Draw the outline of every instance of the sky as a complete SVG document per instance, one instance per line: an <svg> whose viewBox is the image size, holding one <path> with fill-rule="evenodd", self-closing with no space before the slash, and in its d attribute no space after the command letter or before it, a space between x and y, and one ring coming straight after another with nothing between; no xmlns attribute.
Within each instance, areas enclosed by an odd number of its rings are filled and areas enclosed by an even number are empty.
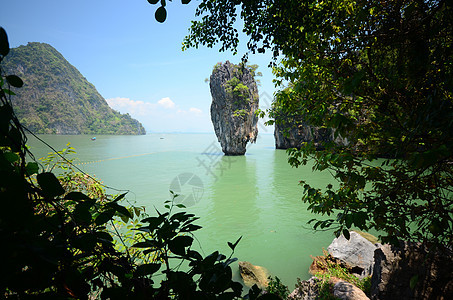
<svg viewBox="0 0 453 300"><path fill-rule="evenodd" d="M213 48L203 47L182 51L182 40L187 35L191 20L195 20L195 11L199 1L193 0L187 5L183 5L177 0L167 3L167 19L165 23L158 23L153 16L158 6L149 4L146 0L79 0L75 1L63 0L0 0L0 26L6 29L11 47L25 45L29 42L41 42L50 44L55 48L92 83L113 109L128 114L142 122L147 132L214 132L210 117L211 96L209 86L204 80L211 75L215 63L228 61L238 64L246 50L245 46L247 41L245 36L240 37L241 42L238 54L234 56L229 52L218 52L219 47ZM249 55L249 64L259 64L259 71L264 74L259 79L260 108L265 109L269 107L275 89L272 82L273 76L268 64L272 58L270 54ZM260 126L261 133L273 133L273 128Z"/></svg>

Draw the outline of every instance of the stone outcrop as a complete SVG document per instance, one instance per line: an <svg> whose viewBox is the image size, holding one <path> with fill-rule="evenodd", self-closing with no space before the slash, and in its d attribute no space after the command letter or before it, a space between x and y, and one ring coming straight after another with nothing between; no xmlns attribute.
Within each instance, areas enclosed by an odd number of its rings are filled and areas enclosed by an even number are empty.
<svg viewBox="0 0 453 300"><path fill-rule="evenodd" d="M372 274L374 262L374 252L379 246L362 237L358 232L350 231L350 239L348 240L342 235L339 237L334 239L327 249L330 255L341 260L351 266L354 273L364 276L369 276Z"/></svg>
<svg viewBox="0 0 453 300"><path fill-rule="evenodd" d="M290 294L287 299L290 300L314 300L318 297L319 293L319 288L321 280L316 277L312 277L308 280L300 281L295 289Z"/></svg>
<svg viewBox="0 0 453 300"><path fill-rule="evenodd" d="M325 278L321 275L327 271L327 267L336 264L353 274L363 269L362 275L371 275L371 289L365 293L353 284L332 276L328 279L330 295L338 299L359 300L365 300L370 299L374 300L393 299L397 300L422 299L453 299L453 253L451 249L433 250L428 251L426 247L419 243L402 242L397 246L387 244L381 245L374 236L360 232L350 232L351 237L349 241L342 237L335 239L329 247L329 253L324 252L324 256L313 257L313 263L310 269L310 273ZM294 299L313 300L326 290L320 291L320 287L324 279L313 277L308 280L298 282L296 288L287 299ZM373 272L369 272L371 266Z"/></svg>
<svg viewBox="0 0 453 300"><path fill-rule="evenodd" d="M333 296L339 299L344 300L369 300L369 297L359 288L353 284L337 278L333 277L329 280L329 284L333 285L332 292Z"/></svg>
<svg viewBox="0 0 453 300"><path fill-rule="evenodd" d="M355 285L345 281L338 278L333 277L330 278L328 283L332 286L331 291L331 295L338 299L347 300L370 300L365 293ZM308 280L300 281L295 289L291 293L287 298L289 300L314 300L319 298L320 294L320 286L322 280L316 277L312 277Z"/></svg>
<svg viewBox="0 0 453 300"><path fill-rule="evenodd" d="M339 259L334 257L324 250L324 255L314 257L312 256L310 257L314 260L313 261L309 268L309 272L312 276L313 275L323 274L327 272L330 265L337 265L347 270L352 274L355 269L345 262Z"/></svg>
<svg viewBox="0 0 453 300"><path fill-rule="evenodd" d="M239 261L238 263L241 276L246 286L251 287L255 284L261 289L266 288L269 282L268 278L270 274L269 274L268 270L263 267L254 265L249 262L245 261Z"/></svg>
<svg viewBox="0 0 453 300"><path fill-rule="evenodd" d="M259 101L258 92L255 80L253 74L246 66L240 65L233 65L228 60L225 64L220 63L216 65L210 78L210 88L212 97L211 112L211 118L217 138L221 145L223 152L227 155L244 155L246 151L247 142L255 142L258 134L257 124L258 118L254 112L258 109Z"/></svg>
<svg viewBox="0 0 453 300"><path fill-rule="evenodd" d="M275 145L277 149L300 148L304 143L313 142L317 149L323 149L323 145L333 141L337 144L342 145L346 145L347 141L340 137L335 138L334 131L328 128L319 128L310 125L300 119L294 119L294 117L284 117L280 116L275 118L274 129Z"/></svg>
<svg viewBox="0 0 453 300"><path fill-rule="evenodd" d="M407 243L402 243L397 247L386 244L377 249L374 254L375 260L373 275L371 281L371 299L396 299L400 300L409 299L453 299L453 254L448 250L451 253L428 253L423 245L416 243Z"/></svg>

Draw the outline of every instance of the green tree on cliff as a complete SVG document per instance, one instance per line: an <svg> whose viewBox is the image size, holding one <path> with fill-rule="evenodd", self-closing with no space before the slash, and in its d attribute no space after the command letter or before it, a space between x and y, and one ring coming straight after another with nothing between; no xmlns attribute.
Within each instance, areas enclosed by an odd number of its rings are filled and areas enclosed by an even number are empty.
<svg viewBox="0 0 453 300"><path fill-rule="evenodd" d="M328 216L314 223L315 228L336 228L336 233L348 235L348 229L355 227L363 230L376 229L384 233L383 241L403 239L424 241L429 244L451 246L453 238L453 106L453 12L452 1L422 1L408 0L390 1L340 0L334 1L298 0L224 1L202 0L197 9L198 22L194 20L183 47L213 46L219 44L221 51L231 50L236 53L239 41L236 20L242 18L243 31L249 38L247 45L250 53L272 51L277 85L282 89L277 94L272 113L283 113L299 117L311 125L336 129L335 134L348 140L348 146L326 144L325 150L317 152L311 144L289 151L289 162L294 166L307 163L308 159L315 159L314 170L330 170L339 182L336 188L329 186L324 190L311 187L309 181L301 181L305 193L303 198L313 212Z"/></svg>

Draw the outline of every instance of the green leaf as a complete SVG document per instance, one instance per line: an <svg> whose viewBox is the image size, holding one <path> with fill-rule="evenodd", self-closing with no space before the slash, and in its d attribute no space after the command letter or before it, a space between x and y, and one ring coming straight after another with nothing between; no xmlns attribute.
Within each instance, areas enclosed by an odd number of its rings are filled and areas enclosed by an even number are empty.
<svg viewBox="0 0 453 300"><path fill-rule="evenodd" d="M231 249L233 252L235 249L235 248L242 238L242 236L240 236L237 241L233 244L231 242L227 242L228 245Z"/></svg>
<svg viewBox="0 0 453 300"><path fill-rule="evenodd" d="M344 228L342 232L344 236L348 241L350 238L350 234L349 230L345 229Z"/></svg>
<svg viewBox="0 0 453 300"><path fill-rule="evenodd" d="M95 220L95 224L98 226L104 224L112 219L115 213L115 211L114 209L110 209L110 210L105 211L98 215Z"/></svg>
<svg viewBox="0 0 453 300"><path fill-rule="evenodd" d="M149 264L143 264L138 266L135 272L135 275L140 276L144 276L156 273L160 268L161 265L156 263L151 263Z"/></svg>
<svg viewBox="0 0 453 300"><path fill-rule="evenodd" d="M35 162L28 162L26 165L25 172L26 170L26 175L29 176L34 175L32 174L37 174L39 170L39 165Z"/></svg>
<svg viewBox="0 0 453 300"><path fill-rule="evenodd" d="M413 275L415 276L411 277L410 282L410 287L413 291L418 281L418 275Z"/></svg>
<svg viewBox="0 0 453 300"><path fill-rule="evenodd" d="M22 87L24 83L23 83L22 79L15 75L10 75L6 76L6 78L7 82L8 81L10 85L17 88L21 88Z"/></svg>
<svg viewBox="0 0 453 300"><path fill-rule="evenodd" d="M96 245L97 243L97 237L94 235L90 233L85 233L87 234L82 234L76 237L72 242L72 246L81 250L86 251L92 251Z"/></svg>
<svg viewBox="0 0 453 300"><path fill-rule="evenodd" d="M158 22L162 23L165 22L167 16L167 12L165 8L165 7L162 6L158 8L155 13L155 18Z"/></svg>
<svg viewBox="0 0 453 300"><path fill-rule="evenodd" d="M133 211L134 211L136 217L139 217L141 214L141 208L139 207L133 207Z"/></svg>
<svg viewBox="0 0 453 300"><path fill-rule="evenodd" d="M7 132L9 129L10 121L13 117L13 111L10 105L8 103L1 106L0 107L0 130L4 131L2 132Z"/></svg>
<svg viewBox="0 0 453 300"><path fill-rule="evenodd" d="M13 145L12 143L11 148L12 152L18 152L22 151L21 146L22 144L23 146L23 137L22 133L19 129L14 126L9 130L9 136L12 141L13 139Z"/></svg>
<svg viewBox="0 0 453 300"><path fill-rule="evenodd" d="M127 192L125 193L124 193L120 195L113 200L113 202L117 202L122 199L126 196Z"/></svg>
<svg viewBox="0 0 453 300"><path fill-rule="evenodd" d="M140 242L136 243L131 247L138 248L149 248L155 246L149 241L144 241L146 242Z"/></svg>
<svg viewBox="0 0 453 300"><path fill-rule="evenodd" d="M148 226L147 226L150 230L154 230L158 228L160 224L162 224L163 221L164 223L165 217L160 216L162 217L149 217L142 220L143 223L148 223Z"/></svg>
<svg viewBox="0 0 453 300"><path fill-rule="evenodd" d="M182 4L189 4L191 1L192 0L181 0Z"/></svg>
<svg viewBox="0 0 453 300"><path fill-rule="evenodd" d="M193 238L189 236L178 236L169 241L168 245L171 252L178 255L184 255L186 254L185 249L185 247L191 246L192 242L193 242Z"/></svg>
<svg viewBox="0 0 453 300"><path fill-rule="evenodd" d="M159 0L148 0L149 3L154 5L155 4L159 2Z"/></svg>
<svg viewBox="0 0 453 300"><path fill-rule="evenodd" d="M202 261L203 259L203 258L199 252L192 250L188 250L187 252L187 256L199 261Z"/></svg>
<svg viewBox="0 0 453 300"><path fill-rule="evenodd" d="M15 96L13 95L17 95L15 93L8 89L3 89L4 93L10 95Z"/></svg>
<svg viewBox="0 0 453 300"><path fill-rule="evenodd" d="M6 152L4 153L3 154L4 158L10 163L14 163L19 161L20 157L16 153L12 152Z"/></svg>
<svg viewBox="0 0 453 300"><path fill-rule="evenodd" d="M132 216L128 209L126 207L119 205L115 205L114 209L121 215L122 215L128 218L132 218Z"/></svg>
<svg viewBox="0 0 453 300"><path fill-rule="evenodd" d="M202 228L202 226L192 224L188 224L190 225L184 226L181 230L181 232L192 232L198 230Z"/></svg>
<svg viewBox="0 0 453 300"><path fill-rule="evenodd" d="M90 224L92 219L92 216L89 210L90 210L91 204L89 203L84 203L86 202L77 204L73 213L74 219L78 222Z"/></svg>
<svg viewBox="0 0 453 300"><path fill-rule="evenodd" d="M113 242L113 238L108 232L102 231L98 231L100 232L96 232L95 234L99 242L105 242L109 243Z"/></svg>
<svg viewBox="0 0 453 300"><path fill-rule="evenodd" d="M42 192L45 196L53 198L54 197L59 196L65 193L65 191L58 180L53 173L47 172L43 173L41 173L37 175L37 180L42 190Z"/></svg>
<svg viewBox="0 0 453 300"><path fill-rule="evenodd" d="M64 198L64 199L69 200L79 201L84 200L91 200L91 198L81 192L77 192L71 192L67 194Z"/></svg>
<svg viewBox="0 0 453 300"><path fill-rule="evenodd" d="M127 218L131 218L133 217L132 215L127 208L116 203L117 200L115 199L114 201L107 204L107 206L111 207L112 208L117 212L119 213L120 217L122 216Z"/></svg>
<svg viewBox="0 0 453 300"><path fill-rule="evenodd" d="M9 44L7 34L3 27L0 27L0 56L1 54L4 58L9 52L10 48L9 49Z"/></svg>

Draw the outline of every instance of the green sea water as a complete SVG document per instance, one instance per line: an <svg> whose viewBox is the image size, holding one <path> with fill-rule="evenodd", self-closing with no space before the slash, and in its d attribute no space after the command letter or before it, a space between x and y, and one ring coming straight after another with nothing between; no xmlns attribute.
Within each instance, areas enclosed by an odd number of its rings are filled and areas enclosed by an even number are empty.
<svg viewBox="0 0 453 300"><path fill-rule="evenodd" d="M84 171L95 176L108 186L129 191L127 199L139 206L145 206L148 213L153 214L155 208L162 209L164 201L171 198L169 190L173 190L181 195L176 199L185 204L188 211L200 217L197 223L204 227L195 234L206 256L216 249L227 255L231 254L226 242L235 242L239 237L243 237L236 249L235 257L267 268L271 274L280 278L292 290L297 278L306 279L310 277L308 270L311 260L310 255L320 255L333 239L333 232L313 232L306 222L315 217L306 210L307 205L301 201L302 189L298 184L299 180L305 180L317 187L325 187L333 181L329 173L312 172L310 166L290 168L285 150L275 150L273 135L260 135L256 144L250 144L245 156L225 157L214 134L150 134L143 136L97 136L94 142L89 135L42 135L38 136L57 150L64 149L69 141L76 150L76 165ZM28 145L37 158L47 155L51 150L33 137L29 137ZM233 265L236 277L238 276L237 265Z"/></svg>

